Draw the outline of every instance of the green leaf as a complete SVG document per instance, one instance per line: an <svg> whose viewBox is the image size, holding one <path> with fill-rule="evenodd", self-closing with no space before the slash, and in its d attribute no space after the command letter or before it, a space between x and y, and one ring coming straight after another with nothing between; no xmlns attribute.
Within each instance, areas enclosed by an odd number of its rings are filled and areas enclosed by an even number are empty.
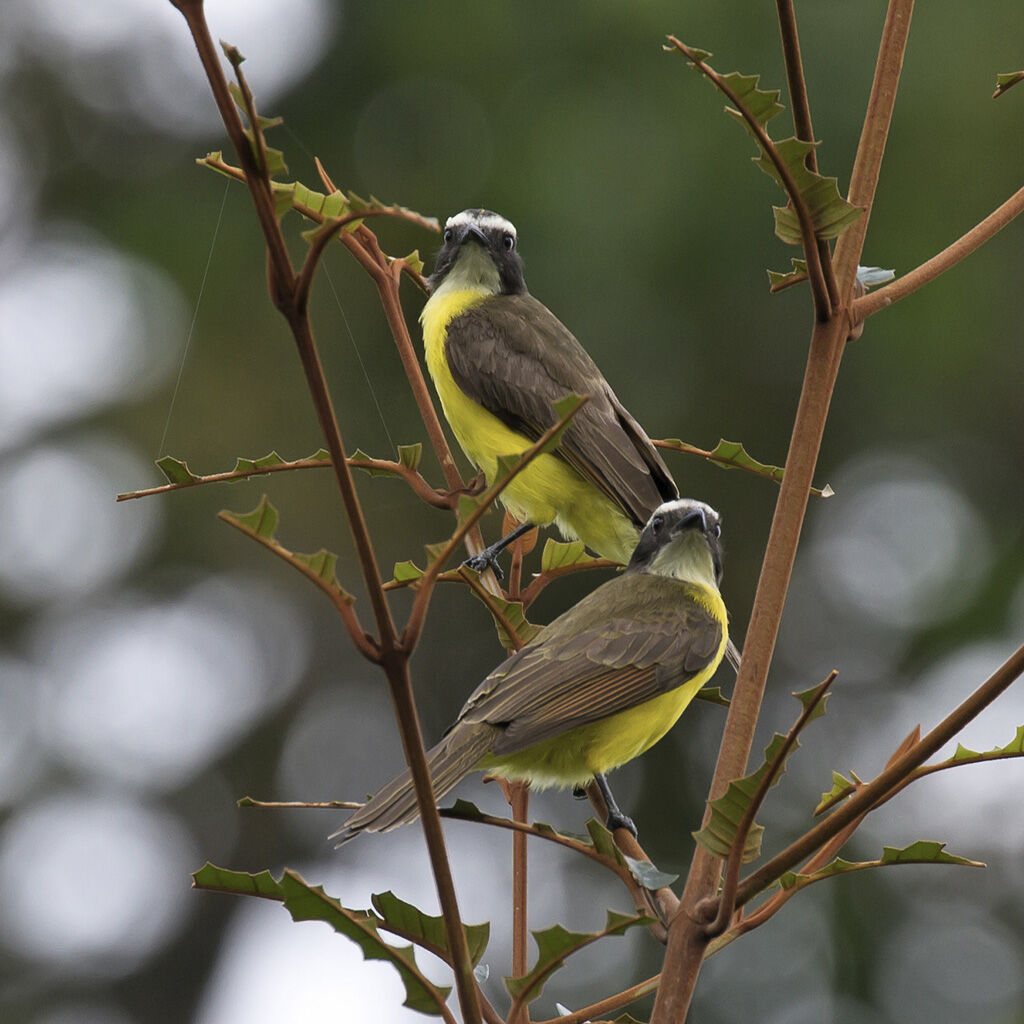
<svg viewBox="0 0 1024 1024"><path fill-rule="evenodd" d="M813 813L816 816L829 807L850 795L855 791L856 787L854 782L847 779L838 772L832 771L832 788L828 791L822 793L821 798Z"/></svg>
<svg viewBox="0 0 1024 1024"><path fill-rule="evenodd" d="M724 696L720 687L716 686L705 686L700 689L695 696L695 699L699 699L727 708L730 706L730 699Z"/></svg>
<svg viewBox="0 0 1024 1024"><path fill-rule="evenodd" d="M343 592L336 575L338 556L322 547L318 552L311 554L294 553L293 557L299 563L305 566L330 588ZM350 604L355 599L350 595L344 594Z"/></svg>
<svg viewBox="0 0 1024 1024"><path fill-rule="evenodd" d="M1014 738L1009 743L1002 747L997 747L985 752L975 751L958 744L955 754L946 763L952 765L958 763L974 763L1024 755L1024 724L1017 727Z"/></svg>
<svg viewBox="0 0 1024 1024"><path fill-rule="evenodd" d="M295 921L316 920L324 922L357 944L362 951L365 959L383 960L392 964L398 972L405 986L406 998L403 1005L428 1015L439 1015L450 988L435 986L424 977L417 966L413 946L395 947L385 942L377 932L377 923L373 917L363 912L349 910L327 895L320 886L310 886L295 872L286 869L280 883L286 907Z"/></svg>
<svg viewBox="0 0 1024 1024"><path fill-rule="evenodd" d="M805 259L797 258L791 258L792 271L788 272L767 271L769 282L769 289L771 293L776 293L804 280L808 277L807 263Z"/></svg>
<svg viewBox="0 0 1024 1024"><path fill-rule="evenodd" d="M863 214L863 210L852 205L839 194L837 178L824 176L808 169L803 161L816 144L790 137L775 143L775 148L808 209L816 237L820 239L836 238ZM798 217L790 204L785 207L774 207L776 235L786 244L800 245L802 240ZM775 164L763 153L754 159L757 166L782 186L783 180Z"/></svg>
<svg viewBox="0 0 1024 1024"><path fill-rule="evenodd" d="M198 481L200 477L190 471L186 463L171 456L165 456L156 461L156 465L170 484L190 483Z"/></svg>
<svg viewBox="0 0 1024 1024"><path fill-rule="evenodd" d="M400 463L413 471L417 470L421 460L423 448L422 443L416 443L411 445L398 445L398 454Z"/></svg>
<svg viewBox="0 0 1024 1024"><path fill-rule="evenodd" d="M221 868L208 862L192 875L194 887L199 889L231 893L283 901L284 894L279 884L267 870L254 874Z"/></svg>
<svg viewBox="0 0 1024 1024"><path fill-rule="evenodd" d="M251 459L240 457L236 459L236 463L233 471L237 473L246 473L252 475L273 466L285 465L286 461L274 450L264 456L256 459Z"/></svg>
<svg viewBox="0 0 1024 1024"><path fill-rule="evenodd" d="M405 583L414 581L419 579L424 575L424 571L420 569L410 560L407 560L399 562L395 562L394 569L393 581Z"/></svg>
<svg viewBox="0 0 1024 1024"><path fill-rule="evenodd" d="M422 274L424 267L424 263L419 253L418 248L402 258L409 268L417 273Z"/></svg>
<svg viewBox="0 0 1024 1024"><path fill-rule="evenodd" d="M997 74L997 86L991 98L996 99L1016 84L1024 79L1024 71L1016 71L1016 72Z"/></svg>
<svg viewBox="0 0 1024 1024"><path fill-rule="evenodd" d="M594 562L596 559L586 553L583 541L576 541L565 543L548 538L542 553L541 566L541 572L547 572L579 566Z"/></svg>
<svg viewBox="0 0 1024 1024"><path fill-rule="evenodd" d="M552 403L559 420L568 416L584 404L585 399L575 393L571 393ZM555 450L560 443L562 437L571 424L571 417L559 430L555 432L541 450L542 452L549 453Z"/></svg>
<svg viewBox="0 0 1024 1024"><path fill-rule="evenodd" d="M816 882L830 878L859 871L902 864L945 864L959 866L984 867L984 863L945 853L945 844L933 841L920 840L904 848L884 847L882 858L871 861L852 862L839 857L818 870L805 874L789 871L780 877L779 883L783 890L798 890Z"/></svg>
<svg viewBox="0 0 1024 1024"><path fill-rule="evenodd" d="M273 540L278 525L279 515L276 509L269 501L266 495L263 495L258 505L251 512L243 514L234 513L224 510L220 513L221 517L233 525L258 538Z"/></svg>
<svg viewBox="0 0 1024 1024"><path fill-rule="evenodd" d="M264 149L267 164L266 170L269 177L286 172L287 168L281 150L267 146L264 138ZM232 81L228 87L232 97L243 114L248 118L249 114L241 87ZM255 120L261 134L283 123L283 119L279 117L262 117L256 111ZM248 139L254 156L258 164L260 155L254 131L251 127L242 129ZM225 52L233 51L235 59L229 54L229 59L237 72L244 59L234 47L225 47ZM255 112L255 103L253 99L253 109Z"/></svg>
<svg viewBox="0 0 1024 1024"><path fill-rule="evenodd" d="M736 96L762 127L786 108L777 101L781 92L777 89L764 91L757 88L760 76L756 74L744 75L738 72L721 75L723 82ZM738 111L727 111L738 116Z"/></svg>
<svg viewBox="0 0 1024 1024"><path fill-rule="evenodd" d="M530 1002L541 994L545 982L557 969L561 968L569 955L603 937L623 934L632 927L653 923L654 919L645 915L625 915L609 910L606 915L606 925L603 930L593 933L572 932L557 924L549 928L532 932L539 951L536 962L526 976L505 978L506 987L514 999L522 996L524 1002Z"/></svg>
<svg viewBox="0 0 1024 1024"><path fill-rule="evenodd" d="M432 951L440 950L450 958L450 949L443 917L427 915L414 906L400 899L390 891L370 896L372 904L381 921L400 933ZM489 923L476 925L464 925L471 961L476 967L485 952L489 939Z"/></svg>
<svg viewBox="0 0 1024 1024"><path fill-rule="evenodd" d="M516 639L508 632L502 617L515 632L521 645L528 643L539 633L542 627L527 620L522 602L488 594L486 598L474 589L473 593L485 606L491 614L498 634L499 641L507 651L517 647Z"/></svg>

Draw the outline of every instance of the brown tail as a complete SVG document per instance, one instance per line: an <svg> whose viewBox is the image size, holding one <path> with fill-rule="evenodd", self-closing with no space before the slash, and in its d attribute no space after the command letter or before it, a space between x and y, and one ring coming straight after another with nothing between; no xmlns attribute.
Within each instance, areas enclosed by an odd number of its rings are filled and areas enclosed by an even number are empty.
<svg viewBox="0 0 1024 1024"><path fill-rule="evenodd" d="M439 744L426 753L432 781L435 798L439 799L450 791L480 761L493 741L494 728L486 725L459 725L454 727ZM341 829L329 836L340 846L362 832L385 832L414 821L419 814L410 772L407 770L385 786L344 823Z"/></svg>

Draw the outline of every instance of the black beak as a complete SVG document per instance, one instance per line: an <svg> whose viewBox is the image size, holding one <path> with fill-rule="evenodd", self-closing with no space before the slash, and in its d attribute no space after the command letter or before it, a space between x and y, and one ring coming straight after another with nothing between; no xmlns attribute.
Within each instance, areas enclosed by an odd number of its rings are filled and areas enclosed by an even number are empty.
<svg viewBox="0 0 1024 1024"><path fill-rule="evenodd" d="M477 241L486 248L488 245L488 240L485 234L476 225L470 224L465 229L459 239L460 246L472 239Z"/></svg>
<svg viewBox="0 0 1024 1024"><path fill-rule="evenodd" d="M705 510L701 508L697 508L688 512L679 522L673 532L675 536L687 529L699 527L702 533L706 535L708 530L708 525Z"/></svg>

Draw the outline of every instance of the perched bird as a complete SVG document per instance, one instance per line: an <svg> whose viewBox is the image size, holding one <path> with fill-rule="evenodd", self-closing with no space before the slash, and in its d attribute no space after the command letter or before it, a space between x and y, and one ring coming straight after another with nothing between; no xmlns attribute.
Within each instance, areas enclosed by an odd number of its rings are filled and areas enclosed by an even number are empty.
<svg viewBox="0 0 1024 1024"><path fill-rule="evenodd" d="M468 562L475 568L498 567L494 557L513 539L533 526L555 524L565 538L582 540L588 549L625 565L651 512L661 503L678 497L677 487L648 435L618 400L598 368L569 330L526 289L515 227L497 213L476 209L464 211L448 219L433 274L428 279L430 296L421 314L427 364L448 422L467 457L493 482L499 457L523 452L558 420L552 403L572 393L589 396L554 453L540 455L504 489L500 501L524 525Z"/></svg>
<svg viewBox="0 0 1024 1024"><path fill-rule="evenodd" d="M727 613L718 588L722 574L719 515L702 502L683 499L662 504L649 519L625 572L599 587L543 629L529 643L492 671L474 692L445 736L427 755L436 798L442 797L470 771L481 770L509 779L528 780L533 788L582 786L596 778L609 804L609 827L635 828L616 806L602 775L646 751L670 729L702 686L710 679L721 661L727 642ZM343 843L363 831L384 832L416 819L418 810L408 770L380 790L333 835Z"/></svg>

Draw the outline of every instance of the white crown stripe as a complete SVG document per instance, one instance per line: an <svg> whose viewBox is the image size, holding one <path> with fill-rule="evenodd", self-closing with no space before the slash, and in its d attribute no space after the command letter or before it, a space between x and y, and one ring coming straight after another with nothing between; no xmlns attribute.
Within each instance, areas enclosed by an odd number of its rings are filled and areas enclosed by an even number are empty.
<svg viewBox="0 0 1024 1024"><path fill-rule="evenodd" d="M517 233L514 225L504 217L489 211L465 210L449 218L446 223L445 228L455 228L470 225L474 225L486 231L502 231L516 237Z"/></svg>

